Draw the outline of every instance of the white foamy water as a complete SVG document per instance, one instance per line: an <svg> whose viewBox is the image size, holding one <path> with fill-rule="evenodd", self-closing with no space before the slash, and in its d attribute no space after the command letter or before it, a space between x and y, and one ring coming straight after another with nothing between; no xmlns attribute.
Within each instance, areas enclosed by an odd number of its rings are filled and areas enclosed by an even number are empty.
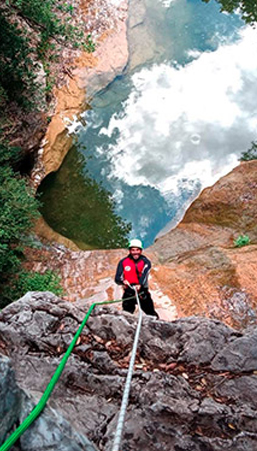
<svg viewBox="0 0 257 451"><path fill-rule="evenodd" d="M222 43L215 52L191 52L192 62L184 66L173 66L164 63L143 69L132 76L133 88L128 98L124 103L122 112L111 117L107 128L102 128L100 133L110 137L119 129L119 135L114 144L110 144L107 153L112 168L109 177L121 180L128 185L149 185L158 189L165 197L176 191L181 180L189 180L200 181L202 188L211 185L219 178L238 164L238 156L251 145L251 140L256 140L257 118L256 96L257 74L257 31L250 27L243 27L240 32L240 39L234 43Z"/></svg>

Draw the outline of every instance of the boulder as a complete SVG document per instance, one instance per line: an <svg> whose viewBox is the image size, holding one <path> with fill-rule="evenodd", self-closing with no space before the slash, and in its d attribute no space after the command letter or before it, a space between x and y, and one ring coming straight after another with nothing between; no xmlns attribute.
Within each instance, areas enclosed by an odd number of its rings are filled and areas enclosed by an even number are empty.
<svg viewBox="0 0 257 451"><path fill-rule="evenodd" d="M70 422L64 419L61 414L52 408L46 407L39 417L23 434L20 438L18 447L19 451L41 451L48 450L71 451L96 451L96 448L90 443L88 439L79 433L71 426ZM10 359L0 353L0 446L7 439L10 433L14 431L19 424L26 418L36 405L36 398L28 394L18 386L15 379L15 375L10 363Z"/></svg>

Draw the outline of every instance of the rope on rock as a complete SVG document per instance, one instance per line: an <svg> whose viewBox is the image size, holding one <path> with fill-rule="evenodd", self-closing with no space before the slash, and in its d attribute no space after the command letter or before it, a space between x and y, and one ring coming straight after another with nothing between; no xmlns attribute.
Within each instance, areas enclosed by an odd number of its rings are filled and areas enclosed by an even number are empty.
<svg viewBox="0 0 257 451"><path fill-rule="evenodd" d="M95 306L103 305L108 304L122 302L122 298L118 300L105 301L93 303L90 307L86 315L74 337L57 368L41 398L38 403L31 412L15 431L14 431L2 445L0 448L0 451L8 451L11 447L17 440L29 427L35 420L40 414L44 408L53 390L60 377L69 357L72 352L83 329L87 321Z"/></svg>
<svg viewBox="0 0 257 451"><path fill-rule="evenodd" d="M117 424L112 451L119 451L120 443L121 441L124 422L126 410L127 408L130 389L133 371L136 354L141 326L142 320L142 311L140 303L138 294L136 288L132 287L134 288L139 311L139 316L138 323L134 339L130 362L128 371L124 390L122 400L120 411Z"/></svg>

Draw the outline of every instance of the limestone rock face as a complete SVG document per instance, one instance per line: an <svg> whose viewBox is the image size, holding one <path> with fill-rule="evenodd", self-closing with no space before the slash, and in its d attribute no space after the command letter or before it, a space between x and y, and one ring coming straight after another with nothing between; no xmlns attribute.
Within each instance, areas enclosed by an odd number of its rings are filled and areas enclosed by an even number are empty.
<svg viewBox="0 0 257 451"><path fill-rule="evenodd" d="M257 290L257 274L256 270L257 258L257 225L256 221L257 213L257 161L250 161L239 165L230 173L218 181L213 187L205 189L189 208L180 224L174 229L158 239L150 249L155 253L156 259L155 263L160 265L156 274L157 281L167 295L174 301L180 315L187 315L198 314L220 319L237 328L256 322ZM239 235L249 235L252 244L241 248L235 248L234 241Z"/></svg>
<svg viewBox="0 0 257 451"><path fill-rule="evenodd" d="M218 321L205 318L191 317L169 322L160 321L144 316L134 372L121 449L128 451L138 449L142 451L204 451L257 451L257 368L256 347L257 327L252 326L243 332L236 331ZM111 451L136 325L136 316L120 313L115 306L95 308L77 344L49 401L49 406L69 421L80 434L89 438L99 450ZM30 293L22 299L8 306L0 313L0 349L10 357L20 387L38 397L45 388L73 337L88 309L84 300L72 304L47 293ZM51 446L47 449L58 449Z"/></svg>
<svg viewBox="0 0 257 451"><path fill-rule="evenodd" d="M35 167L33 177L36 186L38 187L44 176L58 169L72 144L72 137L67 135L67 124L75 122L76 117L86 110L86 97L88 102L99 91L104 88L123 72L128 60L128 46L126 34L127 30L126 22L128 5L126 0L119 2L112 2L105 0L98 0L90 2L84 0L79 2L80 13L88 33L93 35L93 41L97 44L94 54L89 54L85 51L79 53L72 64L64 57L64 63L67 67L66 71L69 75L64 86L55 90L56 106L54 114L50 124L47 129L42 150L42 166ZM35 173L40 177L35 181Z"/></svg>
<svg viewBox="0 0 257 451"><path fill-rule="evenodd" d="M14 377L14 373L10 366L10 362L8 358L2 355L0 355L0 418L0 443L3 442L7 433L18 420L21 402L21 394L20 390L17 385Z"/></svg>
<svg viewBox="0 0 257 451"><path fill-rule="evenodd" d="M82 299L90 299L94 302L117 299L120 299L122 295L122 289L115 284L114 279L117 266L120 259L128 254L128 249L101 250L85 251L76 251L68 249L65 246L54 243L48 244L38 249L27 248L26 252L27 260L24 266L29 270L37 271L44 273L48 268L60 274L64 291L63 299L73 302ZM174 320L177 316L176 309L171 299L163 293L156 280L156 271L152 271L150 283L151 292L154 302L156 310L161 318L167 320ZM117 308L121 308L120 303Z"/></svg>
<svg viewBox="0 0 257 451"><path fill-rule="evenodd" d="M22 451L42 451L48 449L53 449L61 451L96 451L96 448L84 437L71 427L71 424L66 420L55 410L47 407L41 415L20 438L18 449ZM33 409L36 403L36 400L19 387L16 382L14 372L11 367L9 358L0 354L0 416L0 444L4 443L9 434L26 418Z"/></svg>
<svg viewBox="0 0 257 451"><path fill-rule="evenodd" d="M21 450L28 451L43 451L48 450L71 451L97 451L97 449L91 444L87 438L79 433L71 425L69 417L66 421L59 412L51 408L46 408L40 416L20 438ZM29 414L35 406L35 399L31 399L27 396L25 396L21 408L20 421L22 422Z"/></svg>

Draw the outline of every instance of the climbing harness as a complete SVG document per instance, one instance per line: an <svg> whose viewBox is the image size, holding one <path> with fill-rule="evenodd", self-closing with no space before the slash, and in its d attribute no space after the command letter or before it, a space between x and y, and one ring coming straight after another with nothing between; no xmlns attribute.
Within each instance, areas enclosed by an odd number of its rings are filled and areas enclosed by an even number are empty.
<svg viewBox="0 0 257 451"><path fill-rule="evenodd" d="M0 447L0 451L8 451L18 439L29 427L33 423L43 410L51 394L61 375L69 357L73 350L78 340L89 317L96 306L122 302L122 298L117 300L96 302L91 305L86 315L62 359L50 381L37 405L33 409L30 413L14 432L6 440ZM122 430L126 408L127 407L130 384L136 352L137 344L142 318L142 313L137 293L135 289L137 302L139 307L139 319L134 342L131 359L133 358L133 364L130 362L129 370L123 395L122 406L119 417L116 435L117 436L113 450L117 450L121 439ZM135 297L133 296L126 299L131 299Z"/></svg>
<svg viewBox="0 0 257 451"><path fill-rule="evenodd" d="M137 290L137 289L129 284L130 288L134 289L137 303L139 311L139 316L138 323L134 339L130 362L128 371L124 390L122 400L120 411L117 424L112 451L119 451L120 443L121 441L124 422L126 410L127 408L130 389L134 365L137 349L142 320L142 311Z"/></svg>

